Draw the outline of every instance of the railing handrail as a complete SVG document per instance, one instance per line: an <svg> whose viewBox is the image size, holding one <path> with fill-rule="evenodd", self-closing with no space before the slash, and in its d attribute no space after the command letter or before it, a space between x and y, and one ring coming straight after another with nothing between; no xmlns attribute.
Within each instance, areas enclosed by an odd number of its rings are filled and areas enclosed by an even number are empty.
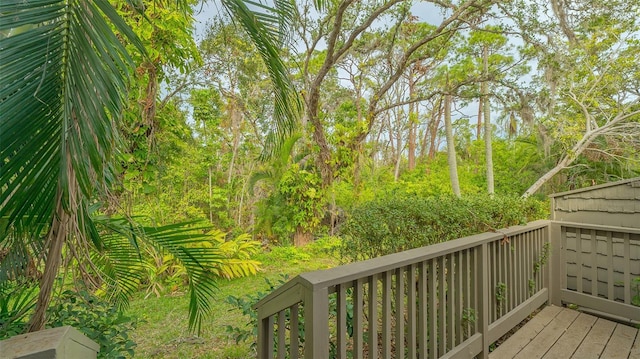
<svg viewBox="0 0 640 359"><path fill-rule="evenodd" d="M287 308L295 304L303 301L303 288L310 289L311 285L300 276L295 277L274 290L255 304L253 305L253 309L256 310L260 307L260 317L265 317L270 316L285 308ZM275 305L271 305L271 303L275 303Z"/></svg>

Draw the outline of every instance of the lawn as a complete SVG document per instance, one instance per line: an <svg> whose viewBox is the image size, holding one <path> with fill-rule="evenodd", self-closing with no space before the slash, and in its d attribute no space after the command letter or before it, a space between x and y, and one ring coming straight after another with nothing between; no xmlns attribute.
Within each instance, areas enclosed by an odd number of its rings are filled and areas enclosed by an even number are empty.
<svg viewBox="0 0 640 359"><path fill-rule="evenodd" d="M250 348L250 341L237 343L226 330L227 326L243 327L250 320L225 300L229 296L240 297L268 289L266 278L276 283L284 275L291 277L303 272L333 267L338 264L335 253L336 242L328 239L315 242L302 249L291 247L275 247L271 250L261 254L256 258L263 263L261 272L254 276L229 280L219 280L219 294L212 306L213 314L209 322L207 322L199 336L188 331L188 319L187 315L188 299L187 293L177 292L159 297L151 296L145 299L144 292L132 300L128 314L144 320L134 333L133 338L137 345L135 358L250 358L255 356Z"/></svg>

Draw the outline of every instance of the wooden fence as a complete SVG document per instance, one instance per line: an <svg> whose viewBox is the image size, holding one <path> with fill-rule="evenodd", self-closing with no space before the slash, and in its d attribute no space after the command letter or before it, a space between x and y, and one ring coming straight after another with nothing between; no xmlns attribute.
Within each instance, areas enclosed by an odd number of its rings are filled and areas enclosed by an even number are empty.
<svg viewBox="0 0 640 359"><path fill-rule="evenodd" d="M537 221L524 226L511 227L494 233L485 233L325 270L301 274L267 296L256 305L259 320L258 337L258 358L461 358L487 358L490 345L545 303L570 302L632 320L640 314L640 308L631 305L634 279L638 275L638 236L640 231L543 221ZM619 263L609 271L599 265L588 266L597 260ZM607 309L615 302L613 313Z"/></svg>

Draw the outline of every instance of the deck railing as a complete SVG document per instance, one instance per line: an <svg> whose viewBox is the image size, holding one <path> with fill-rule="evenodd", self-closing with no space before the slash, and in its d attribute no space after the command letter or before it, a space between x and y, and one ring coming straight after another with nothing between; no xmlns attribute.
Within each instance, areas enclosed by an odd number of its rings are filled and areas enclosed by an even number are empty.
<svg viewBox="0 0 640 359"><path fill-rule="evenodd" d="M259 320L258 337L258 358L461 358L487 358L490 345L545 303L569 302L632 320L640 315L640 308L631 305L634 294L632 285L640 270L640 231L545 221L537 221L524 226L511 227L497 232L485 233L325 270L301 274L267 296L256 305Z"/></svg>
<svg viewBox="0 0 640 359"><path fill-rule="evenodd" d="M551 283L555 290L551 300L552 304L571 303L599 315L635 324L640 323L640 265L640 229L562 222L552 222L551 227L552 246L555 250L552 266L558 273L557 279Z"/></svg>

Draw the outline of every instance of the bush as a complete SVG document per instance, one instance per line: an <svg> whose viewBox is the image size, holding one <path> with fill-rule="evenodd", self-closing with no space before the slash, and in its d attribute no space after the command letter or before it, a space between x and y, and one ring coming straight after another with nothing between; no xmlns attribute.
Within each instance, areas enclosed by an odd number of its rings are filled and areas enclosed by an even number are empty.
<svg viewBox="0 0 640 359"><path fill-rule="evenodd" d="M100 345L100 351L97 358L117 358L132 357L136 343L129 337L139 322L135 319L125 316L118 308L102 299L94 296L85 291L76 292L72 291L65 291L56 299L56 303L49 307L49 327L56 327L69 325L75 328Z"/></svg>
<svg viewBox="0 0 640 359"><path fill-rule="evenodd" d="M476 195L460 198L449 196L440 196L424 198L408 196L385 197L362 204L351 212L342 230L343 242L341 249L341 259L346 262L361 260L446 241L470 235L494 230L543 218L546 214L542 203L533 199L523 199L512 196L499 196Z"/></svg>

